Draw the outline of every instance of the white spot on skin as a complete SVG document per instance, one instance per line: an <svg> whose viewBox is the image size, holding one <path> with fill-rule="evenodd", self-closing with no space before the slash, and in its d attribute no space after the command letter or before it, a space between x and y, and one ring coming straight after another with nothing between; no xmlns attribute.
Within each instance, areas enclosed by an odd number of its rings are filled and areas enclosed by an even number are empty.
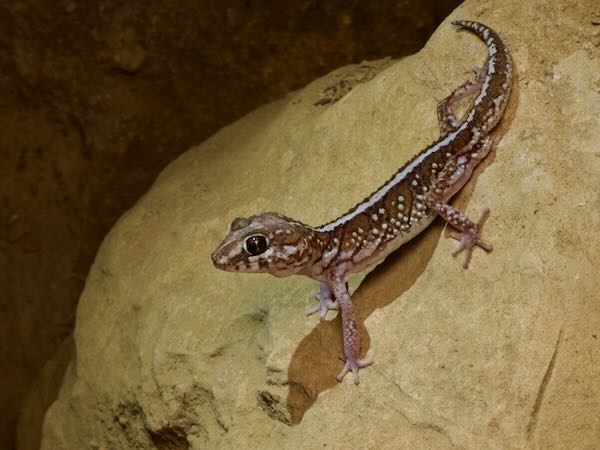
<svg viewBox="0 0 600 450"><path fill-rule="evenodd" d="M377 229L372 229L372 233L373 235L377 235L379 234L379 230Z"/></svg>
<svg viewBox="0 0 600 450"><path fill-rule="evenodd" d="M336 247L332 249L324 252L323 251L322 261L324 266L326 266L330 264L330 263L333 259L338 253L338 248Z"/></svg>
<svg viewBox="0 0 600 450"><path fill-rule="evenodd" d="M385 213L385 209L383 208L381 208L377 211L379 211L379 213L383 215Z"/></svg>
<svg viewBox="0 0 600 450"><path fill-rule="evenodd" d="M283 248L285 254L289 256L293 255L298 253L299 250L297 246L293 245L284 245Z"/></svg>
<svg viewBox="0 0 600 450"><path fill-rule="evenodd" d="M382 229L384 230L388 228L388 225L385 223L382 224Z"/></svg>
<svg viewBox="0 0 600 450"><path fill-rule="evenodd" d="M377 221L378 219L378 218L377 214L372 214L372 220Z"/></svg>

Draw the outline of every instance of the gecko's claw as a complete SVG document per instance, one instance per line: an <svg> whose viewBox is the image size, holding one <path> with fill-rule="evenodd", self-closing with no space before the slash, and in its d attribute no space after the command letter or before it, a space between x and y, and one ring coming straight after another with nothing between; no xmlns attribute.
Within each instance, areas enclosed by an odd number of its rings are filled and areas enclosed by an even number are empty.
<svg viewBox="0 0 600 450"><path fill-rule="evenodd" d="M326 315L329 310L339 310L339 306L337 302L328 297L322 296L320 292L316 292L315 297L319 302L319 304L308 308L305 311L306 315L309 316L319 311L319 319L322 321L326 320Z"/></svg>
<svg viewBox="0 0 600 450"><path fill-rule="evenodd" d="M344 376L350 371L352 371L354 384L357 385L359 384L359 369L370 365L374 362L372 357L368 357L363 359L352 359L348 358L346 359L344 367L341 371L336 377L337 381L341 382Z"/></svg>
<svg viewBox="0 0 600 450"><path fill-rule="evenodd" d="M468 268L471 258L474 246L479 246L489 253L494 247L489 243L485 242L480 239L483 227L490 214L490 209L486 208L483 212L478 222L473 227L461 232L453 232L449 235L460 242L458 246L451 255L456 256L462 251L465 250L466 254L463 266L466 270Z"/></svg>

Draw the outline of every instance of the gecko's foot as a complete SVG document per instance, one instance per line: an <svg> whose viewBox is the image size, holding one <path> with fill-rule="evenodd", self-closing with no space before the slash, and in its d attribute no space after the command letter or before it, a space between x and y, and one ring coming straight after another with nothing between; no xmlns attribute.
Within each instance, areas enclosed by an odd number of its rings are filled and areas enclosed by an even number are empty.
<svg viewBox="0 0 600 450"><path fill-rule="evenodd" d="M451 237L459 241L459 245L453 253L453 257L457 255L462 251L465 250L466 254L463 266L466 270L468 268L471 258L474 246L478 246L489 252L493 249L492 245L481 240L480 238L483 227L490 214L490 209L486 208L483 212L478 222L464 231L451 233Z"/></svg>
<svg viewBox="0 0 600 450"><path fill-rule="evenodd" d="M341 382L344 376L350 371L352 371L354 384L359 385L359 375L358 373L359 369L370 365L374 362L372 357L368 357L363 359L346 359L344 367L341 371L336 377L337 381Z"/></svg>
<svg viewBox="0 0 600 450"><path fill-rule="evenodd" d="M337 302L332 300L332 299L321 294L321 292L316 292L315 297L319 302L319 304L312 307L306 308L305 312L307 316L311 315L319 311L319 317L321 321L325 321L328 310L339 310L339 306Z"/></svg>

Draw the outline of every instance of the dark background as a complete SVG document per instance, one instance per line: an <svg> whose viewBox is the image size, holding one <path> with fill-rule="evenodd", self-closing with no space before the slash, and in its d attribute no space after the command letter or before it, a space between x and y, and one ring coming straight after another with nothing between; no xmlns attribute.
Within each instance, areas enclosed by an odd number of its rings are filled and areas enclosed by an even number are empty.
<svg viewBox="0 0 600 450"><path fill-rule="evenodd" d="M75 307L99 243L118 217L143 194L163 167L184 151L260 105L277 98L344 64L389 56L396 58L419 51L438 24L459 4L460 0L348 1L339 0L245 1L115 1L107 0L0 1L0 449L14 449L15 428L22 401L38 372L73 328Z"/></svg>

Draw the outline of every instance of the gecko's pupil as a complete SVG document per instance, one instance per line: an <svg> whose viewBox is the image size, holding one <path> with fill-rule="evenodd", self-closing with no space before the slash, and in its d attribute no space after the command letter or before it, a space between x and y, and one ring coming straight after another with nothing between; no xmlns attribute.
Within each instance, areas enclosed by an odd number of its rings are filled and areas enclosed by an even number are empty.
<svg viewBox="0 0 600 450"><path fill-rule="evenodd" d="M249 255L254 256L263 253L267 248L267 238L262 235L254 235L247 238L244 242L244 248Z"/></svg>

